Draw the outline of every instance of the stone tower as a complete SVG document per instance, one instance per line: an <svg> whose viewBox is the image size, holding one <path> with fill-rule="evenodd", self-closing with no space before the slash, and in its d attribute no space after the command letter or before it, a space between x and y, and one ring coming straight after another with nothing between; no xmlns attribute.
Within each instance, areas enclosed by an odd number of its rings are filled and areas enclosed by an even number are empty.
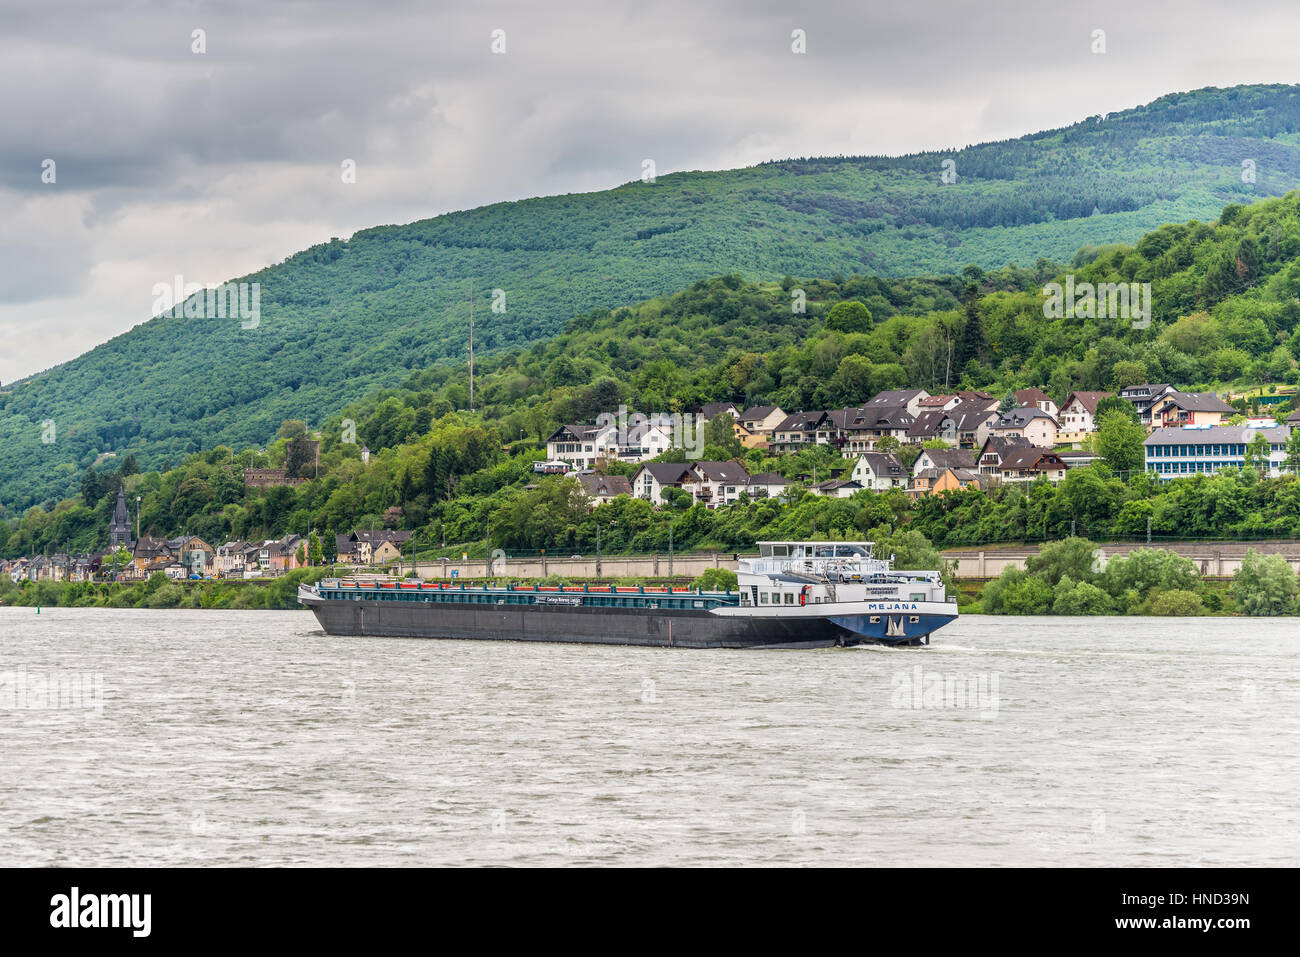
<svg viewBox="0 0 1300 957"><path fill-rule="evenodd" d="M120 546L129 546L131 542L130 521L125 497L124 486L120 486L113 517L110 527L110 548L116 548Z"/></svg>

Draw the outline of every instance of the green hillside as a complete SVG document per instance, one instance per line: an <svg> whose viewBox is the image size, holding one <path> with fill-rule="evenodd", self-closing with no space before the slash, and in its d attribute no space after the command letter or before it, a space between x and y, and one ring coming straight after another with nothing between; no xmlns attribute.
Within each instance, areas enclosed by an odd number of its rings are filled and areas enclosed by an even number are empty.
<svg viewBox="0 0 1300 957"><path fill-rule="evenodd" d="M156 318L52 371L9 386L0 397L0 506L10 510L63 497L100 453L133 451L146 468L206 447L266 443L284 418L302 418L315 425L346 404L465 350L468 283L479 292L475 341L486 353L555 336L574 315L638 302L724 272L769 282L787 274L803 276L952 274L970 263L984 268L1067 259L1081 246L1133 241L1161 223L1214 218L1225 203L1283 194L1300 180L1300 88L1274 85L1171 95L1143 107L1011 141L893 158L851 157L780 161L737 171L676 174L599 193L551 197L486 207L400 226L379 227L317 246L245 279L261 284L261 321L253 330L236 320ZM490 312L487 299L494 287L505 292L505 313ZM957 182L940 182L944 159L954 160ZM1257 182L1241 181L1244 159L1254 160Z"/></svg>
<svg viewBox="0 0 1300 957"><path fill-rule="evenodd" d="M863 492L847 500L755 501L716 511L687 503L656 511L645 501L611 503L590 514L569 483L533 473L543 437L559 423L587 421L622 404L637 412L688 410L709 401L778 404L789 411L860 404L879 390L913 384L934 390L979 387L996 394L1040 384L1060 403L1070 390L1107 390L1142 381L1163 381L1191 391L1258 385L1254 392L1286 400L1270 409L1284 415L1294 407L1300 355L1300 191L1246 206L1229 204L1214 223L1168 224L1134 244L1080 250L1069 267L1077 282L1150 282L1152 325L1135 330L1131 319L1043 316L1043 284L1062 277L1051 268L964 269L962 276L940 278L747 281L734 274L697 281L679 293L572 318L560 336L484 358L479 369L477 410L462 412L468 386L463 362L440 362L345 406L322 424L320 456L290 453L287 441L304 433L304 422L284 422L265 450L216 446L143 474L129 455L78 475L79 495L0 520L0 557L103 549L119 483L140 500L141 531L168 537L187 530L213 543L315 530L328 547L334 533L389 525L412 529L426 548L445 541L453 554L495 545L516 552L545 548L587 552L603 522L606 549L662 550L671 531L678 547L749 547L755 540L902 525L944 546L1065 537L1073 529L1102 541L1152 532L1165 537L1292 537L1300 531L1300 484L1293 475L1263 482L1252 472L1158 483L1141 470L1143 429L1133 425L1098 443L1106 463L1071 471L1065 481L920 498ZM739 449L724 415L705 433L704 459L743 457L752 473L779 471L788 477L840 474L850 466L835 448L820 444L783 457ZM245 489L242 468L286 466L308 481L297 487ZM807 310L791 312L790 289L805 291ZM609 469L630 475L635 466L612 462Z"/></svg>

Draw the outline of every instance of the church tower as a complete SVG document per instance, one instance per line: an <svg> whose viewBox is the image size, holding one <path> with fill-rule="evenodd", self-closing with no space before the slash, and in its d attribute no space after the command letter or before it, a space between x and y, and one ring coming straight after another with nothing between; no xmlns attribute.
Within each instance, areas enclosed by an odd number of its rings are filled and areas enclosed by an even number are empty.
<svg viewBox="0 0 1300 957"><path fill-rule="evenodd" d="M131 543L130 524L128 511L125 497L124 486L120 486L110 530L110 548L116 548L120 546L129 546Z"/></svg>

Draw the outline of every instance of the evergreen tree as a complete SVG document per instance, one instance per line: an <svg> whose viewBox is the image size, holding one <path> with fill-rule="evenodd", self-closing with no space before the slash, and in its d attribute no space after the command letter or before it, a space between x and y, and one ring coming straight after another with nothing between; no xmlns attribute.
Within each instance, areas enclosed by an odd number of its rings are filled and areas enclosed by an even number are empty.
<svg viewBox="0 0 1300 957"><path fill-rule="evenodd" d="M979 305L979 297L978 286L971 282L965 289L965 321L957 341L954 368L962 370L971 359L978 360L983 354L986 346Z"/></svg>

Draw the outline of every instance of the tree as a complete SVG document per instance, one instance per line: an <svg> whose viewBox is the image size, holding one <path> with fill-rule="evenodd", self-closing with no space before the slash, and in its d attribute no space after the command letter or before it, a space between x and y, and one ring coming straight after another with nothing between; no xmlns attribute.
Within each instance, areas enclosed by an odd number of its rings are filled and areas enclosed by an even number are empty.
<svg viewBox="0 0 1300 957"><path fill-rule="evenodd" d="M1293 428L1286 445L1287 458L1286 459L1286 468L1294 473L1300 473L1300 428Z"/></svg>
<svg viewBox="0 0 1300 957"><path fill-rule="evenodd" d="M955 368L962 369L972 360L978 361L983 355L986 345L979 303L979 287L972 282L966 285L964 294L965 302L965 320L956 344L954 360Z"/></svg>
<svg viewBox="0 0 1300 957"><path fill-rule="evenodd" d="M306 435L307 427L304 420L289 419L284 421L277 432L277 437L282 439L291 440L302 437Z"/></svg>
<svg viewBox="0 0 1300 957"><path fill-rule="evenodd" d="M1052 608L1053 614L1066 615L1105 615L1114 612L1114 602L1104 590L1086 581L1075 582L1067 575L1060 580L1054 590Z"/></svg>
<svg viewBox="0 0 1300 957"><path fill-rule="evenodd" d="M107 567L115 579L120 571L130 564L132 557L129 551L120 545L117 549L110 553L105 555L101 561L101 567Z"/></svg>
<svg viewBox="0 0 1300 957"><path fill-rule="evenodd" d="M738 577L736 572L721 568L709 568L693 581L692 586L703 591L712 591L735 590L738 586Z"/></svg>
<svg viewBox="0 0 1300 957"><path fill-rule="evenodd" d="M703 431L704 446L723 449L727 458L739 457L744 454L744 448L735 433L736 420L728 413L720 412L707 422Z"/></svg>
<svg viewBox="0 0 1300 957"><path fill-rule="evenodd" d="M1136 361L1121 361L1114 364L1112 371L1116 388L1121 389L1148 381L1149 373L1144 363Z"/></svg>
<svg viewBox="0 0 1300 957"><path fill-rule="evenodd" d="M1101 577L1102 584L1113 597L1122 598L1132 591L1140 600L1154 590L1178 589L1188 591L1199 591L1201 585L1199 573L1192 561L1168 550L1156 548L1143 548L1132 551L1127 557L1111 559Z"/></svg>
<svg viewBox="0 0 1300 957"><path fill-rule="evenodd" d="M872 314L864 304L855 300L838 302L828 311L826 322L826 329L847 333L865 333L871 330L873 322Z"/></svg>
<svg viewBox="0 0 1300 957"><path fill-rule="evenodd" d="M1267 438L1261 432L1256 432L1246 447L1244 455L1244 466L1260 472L1267 472L1269 464L1270 444Z"/></svg>
<svg viewBox="0 0 1300 957"><path fill-rule="evenodd" d="M1182 589L1154 590L1146 600L1131 610L1136 614L1165 617L1174 616L1201 616L1206 614L1207 610L1200 595L1196 592Z"/></svg>
<svg viewBox="0 0 1300 957"><path fill-rule="evenodd" d="M1135 423L1139 422L1136 406L1131 402L1118 396L1107 396L1098 402L1093 415L1094 423L1099 422L1102 417L1108 413L1118 412L1123 414Z"/></svg>
<svg viewBox="0 0 1300 957"><path fill-rule="evenodd" d="M1229 590L1243 612L1252 616L1268 616L1293 614L1297 609L1297 595L1300 589L1296 574L1282 556L1276 554L1263 556L1251 548L1243 560L1241 567L1233 577Z"/></svg>
<svg viewBox="0 0 1300 957"><path fill-rule="evenodd" d="M1100 421L1095 439L1095 448L1107 465L1116 472L1135 472L1144 468L1144 442L1147 436L1141 425L1119 412L1108 412Z"/></svg>
<svg viewBox="0 0 1300 957"><path fill-rule="evenodd" d="M1031 556L1026 561L1027 571L1037 575L1053 586L1068 578L1072 583L1090 582L1098 576L1094 569L1096 549L1093 543L1084 538L1074 537L1043 544L1037 555Z"/></svg>

